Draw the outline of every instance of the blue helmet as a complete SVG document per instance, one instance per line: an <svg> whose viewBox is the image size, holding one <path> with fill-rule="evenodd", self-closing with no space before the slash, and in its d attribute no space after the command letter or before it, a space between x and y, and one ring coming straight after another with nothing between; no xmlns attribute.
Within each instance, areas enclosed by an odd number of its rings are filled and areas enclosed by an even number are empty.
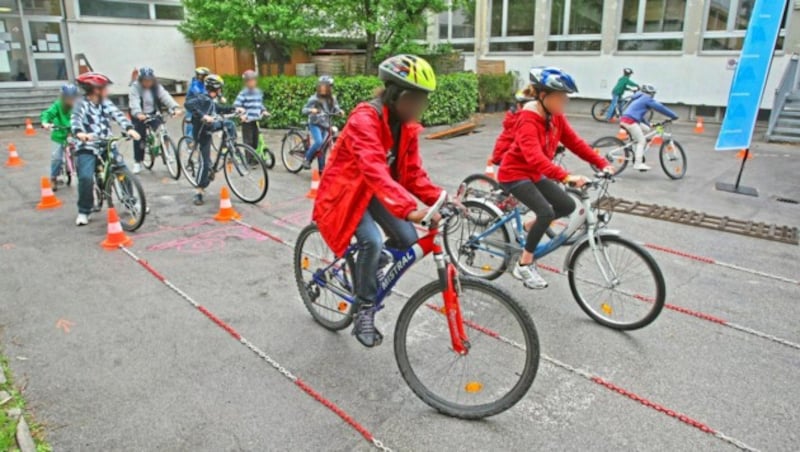
<svg viewBox="0 0 800 452"><path fill-rule="evenodd" d="M537 90L542 90L548 92L564 92L570 94L577 93L578 89L573 77L567 73L557 68L551 67L536 67L531 69L529 75L530 81Z"/></svg>
<svg viewBox="0 0 800 452"><path fill-rule="evenodd" d="M156 78L154 69L150 67L144 66L139 69L138 78L140 80L155 80Z"/></svg>
<svg viewBox="0 0 800 452"><path fill-rule="evenodd" d="M67 83L61 86L60 92L62 97L69 98L73 98L78 96L79 92L77 86L71 83Z"/></svg>

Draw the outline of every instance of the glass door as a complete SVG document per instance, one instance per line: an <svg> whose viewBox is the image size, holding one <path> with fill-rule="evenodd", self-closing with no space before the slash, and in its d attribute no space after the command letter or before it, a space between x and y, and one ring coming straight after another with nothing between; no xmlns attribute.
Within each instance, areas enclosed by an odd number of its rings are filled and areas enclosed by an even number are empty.
<svg viewBox="0 0 800 452"><path fill-rule="evenodd" d="M32 63L33 80L37 81L39 85L58 85L69 79L67 64L64 34L61 20L57 18L31 17L25 17L24 21L28 29Z"/></svg>
<svg viewBox="0 0 800 452"><path fill-rule="evenodd" d="M0 87L28 87L33 86L34 77L31 71L31 67L25 35L25 31L22 20L18 17L6 16L1 14L8 11L17 3L13 2L5 2L6 6L1 6L5 3L0 0Z"/></svg>

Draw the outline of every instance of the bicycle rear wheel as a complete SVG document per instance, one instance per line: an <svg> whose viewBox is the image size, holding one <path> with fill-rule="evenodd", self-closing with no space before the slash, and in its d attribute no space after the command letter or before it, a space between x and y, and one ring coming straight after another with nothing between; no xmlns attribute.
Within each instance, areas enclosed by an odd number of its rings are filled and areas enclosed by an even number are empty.
<svg viewBox="0 0 800 452"><path fill-rule="evenodd" d="M118 167L112 170L106 183L105 190L106 196L109 202L109 206L115 207L119 216L121 225L125 231L132 232L140 228L144 222L147 208L144 191L138 179L125 167Z"/></svg>
<svg viewBox="0 0 800 452"><path fill-rule="evenodd" d="M310 224L301 231L295 244L294 261L294 269L297 286L305 306L316 322L331 331L337 331L348 327L352 322L353 305L345 300L342 295L354 296L355 292L354 263L351 257L338 259L325 242L315 224ZM334 261L336 264L328 268Z"/></svg>
<svg viewBox="0 0 800 452"><path fill-rule="evenodd" d="M199 150L196 149L196 145L190 137L184 136L179 140L177 148L177 157L186 179L193 187L197 187L197 180L199 176L200 162L200 155Z"/></svg>
<svg viewBox="0 0 800 452"><path fill-rule="evenodd" d="M268 176L266 167L263 161L250 146L238 142L233 149L229 149L224 158L224 172L226 181L233 193L243 201L249 203L257 203L264 198L268 190Z"/></svg>
<svg viewBox="0 0 800 452"><path fill-rule="evenodd" d="M568 259L567 272L570 289L575 299L584 312L597 322L609 328L620 330L633 330L649 325L657 318L664 306L666 294L663 276L656 262L648 252L634 243L616 235L596 235L597 249L591 248L589 239L580 243Z"/></svg>
<svg viewBox="0 0 800 452"><path fill-rule="evenodd" d="M628 145L623 141L616 137L610 136L597 139L592 145L592 148L596 150L599 154L605 157L606 159L616 170L615 174L619 175L625 170L630 161L633 161L633 152L630 145ZM599 171L599 168L592 167L595 171Z"/></svg>
<svg viewBox="0 0 800 452"><path fill-rule="evenodd" d="M163 136L163 143L161 151L162 162L165 164L172 179L176 180L180 179L181 167L177 149L172 139L168 136Z"/></svg>
<svg viewBox="0 0 800 452"><path fill-rule="evenodd" d="M539 342L535 326L529 315L508 293L485 281L465 277L460 280L458 298L464 325L469 341L468 352L462 355L453 351L447 319L443 309L441 281L434 281L421 288L409 299L399 316L395 330L394 345L396 358L401 374L413 392L427 404L446 415L464 419L479 419L494 415L509 409L527 393L537 373L539 360Z"/></svg>
<svg viewBox="0 0 800 452"><path fill-rule="evenodd" d="M146 169L151 170L154 165L156 156L154 153L153 149L148 141L147 134L139 140L138 145L142 146L146 149L144 149L143 159L141 163ZM134 147L138 144L134 142Z"/></svg>
<svg viewBox="0 0 800 452"><path fill-rule="evenodd" d="M610 107L610 102L601 100L594 103L591 111L593 119L600 122L607 122L606 117L608 110Z"/></svg>
<svg viewBox="0 0 800 452"><path fill-rule="evenodd" d="M291 130L283 137L281 151L282 162L287 171L296 174L302 170L302 166L305 160L306 144L306 139L301 133L295 130Z"/></svg>
<svg viewBox="0 0 800 452"><path fill-rule="evenodd" d="M500 184L492 178L483 174L477 173L466 177L460 184L465 186L464 199L473 198L490 198L494 192L501 189Z"/></svg>
<svg viewBox="0 0 800 452"><path fill-rule="evenodd" d="M662 143L659 154L660 164L666 175L673 180L681 179L685 176L688 162L684 151L680 143L670 138Z"/></svg>
<svg viewBox="0 0 800 452"><path fill-rule="evenodd" d="M508 229L503 225L486 235L486 231L500 220L498 213L483 202L474 200L468 200L463 203L466 211L462 214L451 217L445 226L444 243L447 254L460 271L471 276L491 280L498 279L506 270L510 260L509 254L511 245Z"/></svg>

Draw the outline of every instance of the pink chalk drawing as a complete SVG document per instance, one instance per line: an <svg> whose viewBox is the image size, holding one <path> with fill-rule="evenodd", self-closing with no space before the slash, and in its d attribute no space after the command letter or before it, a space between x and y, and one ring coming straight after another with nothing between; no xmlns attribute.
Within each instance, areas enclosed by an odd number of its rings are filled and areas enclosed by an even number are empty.
<svg viewBox="0 0 800 452"><path fill-rule="evenodd" d="M273 224L284 227L291 226L296 226L303 227L309 224L311 216L311 212L307 210L295 212L277 219L273 221Z"/></svg>
<svg viewBox="0 0 800 452"><path fill-rule="evenodd" d="M174 249L180 252L194 254L204 253L219 250L225 247L226 240L232 239L262 241L268 240L268 238L244 226L226 226L196 234L192 236L180 238L157 244L151 245L146 248L149 251L158 251Z"/></svg>

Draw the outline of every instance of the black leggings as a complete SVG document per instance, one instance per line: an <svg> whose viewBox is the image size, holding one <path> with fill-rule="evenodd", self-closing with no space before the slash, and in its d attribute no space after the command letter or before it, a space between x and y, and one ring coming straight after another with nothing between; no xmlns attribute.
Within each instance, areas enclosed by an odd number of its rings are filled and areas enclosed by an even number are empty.
<svg viewBox="0 0 800 452"><path fill-rule="evenodd" d="M254 150L257 149L259 141L259 127L257 121L250 121L242 124L242 136L243 142L253 148Z"/></svg>
<svg viewBox="0 0 800 452"><path fill-rule="evenodd" d="M526 251L533 253L536 247L553 220L566 216L572 213L576 206L574 200L553 180L543 179L535 183L529 180L524 180L501 184L503 188L513 194L515 198L532 210L536 215L536 221L528 233L525 246Z"/></svg>

